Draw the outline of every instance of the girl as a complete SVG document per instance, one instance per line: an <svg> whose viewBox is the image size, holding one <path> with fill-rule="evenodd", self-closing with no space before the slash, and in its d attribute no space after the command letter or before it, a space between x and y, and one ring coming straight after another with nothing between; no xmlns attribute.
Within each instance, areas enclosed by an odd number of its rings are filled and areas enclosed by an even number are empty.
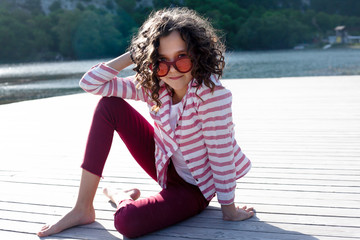
<svg viewBox="0 0 360 240"><path fill-rule="evenodd" d="M163 190L155 196L139 199L140 193L139 189L132 189L120 195L104 188L104 193L119 206L115 216L115 228L126 237L137 237L169 226L195 215L205 209L216 193L225 220L238 221L250 218L254 213L252 208L239 208L234 205L236 180L246 174L251 166L250 162L242 152L235 139L231 108L232 100L231 92L223 87L219 81L224 67L224 46L208 21L197 15L194 11L184 8L173 8L158 11L149 17L132 41L130 51L106 63L98 64L87 72L80 81L80 86L87 92L104 96L100 101L95 111L82 166L83 170L78 198L74 208L54 225L45 225L37 235L44 236L54 234L72 226L91 223L96 220L93 201L111 145L114 131L118 133L139 165L155 180L159 183ZM143 100L148 106L155 128L151 125L134 109L124 99ZM134 62L136 75L126 78L116 77L120 71Z"/></svg>

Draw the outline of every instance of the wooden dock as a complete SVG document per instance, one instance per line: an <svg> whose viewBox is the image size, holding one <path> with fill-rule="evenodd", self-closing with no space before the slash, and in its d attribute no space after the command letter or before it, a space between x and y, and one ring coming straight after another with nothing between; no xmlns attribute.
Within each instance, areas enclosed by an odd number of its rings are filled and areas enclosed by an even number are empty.
<svg viewBox="0 0 360 240"><path fill-rule="evenodd" d="M267 239L297 239L302 240L323 239L327 240L342 239L360 239L360 76L342 76L338 77L318 77L224 80L223 84L233 91L233 106L236 138L243 151L252 161L253 167L249 174L238 181L236 201L239 205L253 206L257 212L255 218L242 222L226 222L222 220L220 207L215 198L202 214L168 228L138 239L174 240L187 239ZM23 240L39 239L35 234L44 223L54 221L71 209L76 199L81 169L81 163L93 109L99 98L84 93L68 96L0 105L0 239ZM116 136L100 185L123 189L134 187L141 188L143 197L151 195L161 189L135 163L119 138ZM95 198L96 222L92 224L73 228L45 239L124 239L113 227L113 214L115 210L99 190ZM149 119L145 105L139 102L130 102L141 112Z"/></svg>

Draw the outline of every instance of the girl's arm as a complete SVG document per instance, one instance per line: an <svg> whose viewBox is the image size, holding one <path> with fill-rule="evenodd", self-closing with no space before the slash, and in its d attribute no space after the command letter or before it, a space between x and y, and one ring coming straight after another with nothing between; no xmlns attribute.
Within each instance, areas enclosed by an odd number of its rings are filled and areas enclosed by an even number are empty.
<svg viewBox="0 0 360 240"><path fill-rule="evenodd" d="M106 61L106 65L120 72L120 71L129 66L133 63L130 56L130 52L127 52L122 55L107 62Z"/></svg>
<svg viewBox="0 0 360 240"><path fill-rule="evenodd" d="M101 63L95 66L88 71L84 75L81 79L79 84L81 88L87 92L94 94L108 97L113 96L120 97L125 99L129 99L140 100L147 102L148 96L145 92L144 88L138 88L136 87L138 83L134 76L123 78L117 76L121 70L132 64L129 51L120 56L109 61L105 63Z"/></svg>
<svg viewBox="0 0 360 240"><path fill-rule="evenodd" d="M214 92L212 93L207 89L199 94L203 101L200 101L198 112L200 118L202 122L203 133L208 153L209 161L213 174L215 190L217 194L218 201L221 205L223 215L223 219L229 221L241 221L253 216L254 213L252 208L243 207L243 208L236 207L234 203L236 183L236 168L234 158L236 153L238 158L243 159L239 166L242 165L243 171L247 171L251 164L244 154L241 152L240 148L234 150L234 139L231 104L232 104L232 97L231 92L221 86L216 86Z"/></svg>

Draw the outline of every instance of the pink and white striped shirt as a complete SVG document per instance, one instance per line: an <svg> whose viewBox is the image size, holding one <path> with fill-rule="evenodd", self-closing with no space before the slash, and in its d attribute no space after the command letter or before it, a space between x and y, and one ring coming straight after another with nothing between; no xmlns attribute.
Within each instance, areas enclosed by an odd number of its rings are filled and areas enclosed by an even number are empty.
<svg viewBox="0 0 360 240"><path fill-rule="evenodd" d="M179 147L186 163L199 188L207 200L211 200L216 192L219 203L224 205L233 204L235 196L236 180L246 174L251 169L251 164L247 157L243 154L234 137L234 125L232 121L232 95L230 91L223 87L219 81L212 75L211 79L216 85L213 93L203 84L199 88L193 87L195 79L189 82L187 92L180 103L175 130L172 129L169 122L171 97L165 87L165 83L161 82L161 88L159 92L159 97L162 105L157 113L151 110L154 104L144 88L136 88L137 82L134 76L123 78L116 77L119 72L102 63L95 66L84 75L80 81L80 87L93 94L105 96L115 96L127 99L141 100L148 104L150 114L154 121L155 157L158 181L161 187L166 188L167 169L170 158Z"/></svg>

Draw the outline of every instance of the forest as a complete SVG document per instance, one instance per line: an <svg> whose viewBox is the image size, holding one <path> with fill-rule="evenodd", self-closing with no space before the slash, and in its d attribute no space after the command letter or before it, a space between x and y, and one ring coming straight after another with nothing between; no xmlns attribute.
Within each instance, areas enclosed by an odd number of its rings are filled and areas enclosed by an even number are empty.
<svg viewBox="0 0 360 240"><path fill-rule="evenodd" d="M41 0L26 0L21 2L2 0L0 4L0 63L39 61L72 60L114 57L125 51L133 35L151 11L157 10L165 7L184 6L195 10L211 21L215 28L219 29L227 45L227 49L232 51L245 50L263 50L290 49L297 45L302 44L313 47L320 47L324 44L323 39L335 34L334 27L345 24L347 30L350 35L360 35L360 1L356 0L213 0L155 0L149 1L125 0L111 0L103 1L103 6L92 4L93 0L71 0L77 3L75 8L67 9L62 6L62 1L53 1L47 14L41 9ZM140 4L145 1L152 4Z"/></svg>

